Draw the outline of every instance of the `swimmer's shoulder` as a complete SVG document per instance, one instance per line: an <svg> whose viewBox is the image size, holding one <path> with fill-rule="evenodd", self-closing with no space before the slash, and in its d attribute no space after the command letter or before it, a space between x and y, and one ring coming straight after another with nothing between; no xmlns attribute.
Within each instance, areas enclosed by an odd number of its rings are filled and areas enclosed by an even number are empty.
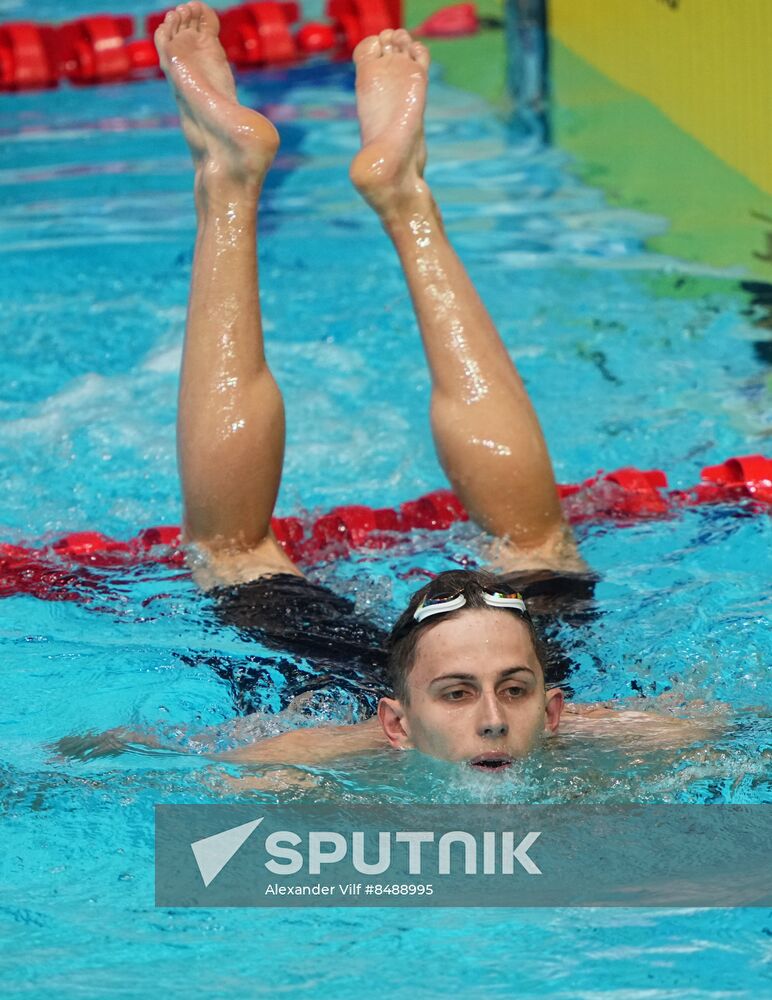
<svg viewBox="0 0 772 1000"><path fill-rule="evenodd" d="M609 701L597 703L571 703L564 706L559 725L559 734L573 736L606 737L621 742L632 738L642 747L657 748L678 747L713 737L724 729L725 721L720 714L705 716L664 714L653 710L636 710L627 708L618 702Z"/></svg>

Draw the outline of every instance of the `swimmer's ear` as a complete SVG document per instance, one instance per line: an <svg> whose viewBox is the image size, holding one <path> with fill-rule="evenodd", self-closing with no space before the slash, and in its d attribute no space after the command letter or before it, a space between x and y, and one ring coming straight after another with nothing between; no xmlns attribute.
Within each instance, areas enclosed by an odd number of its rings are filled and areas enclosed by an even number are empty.
<svg viewBox="0 0 772 1000"><path fill-rule="evenodd" d="M403 750L412 748L408 733L404 724L404 710L399 700L391 698L381 698L378 705L378 718L387 739L393 748Z"/></svg>
<svg viewBox="0 0 772 1000"><path fill-rule="evenodd" d="M558 729L560 718L564 705L564 694L562 690L558 688L552 688L546 692L545 731L549 732L554 734Z"/></svg>

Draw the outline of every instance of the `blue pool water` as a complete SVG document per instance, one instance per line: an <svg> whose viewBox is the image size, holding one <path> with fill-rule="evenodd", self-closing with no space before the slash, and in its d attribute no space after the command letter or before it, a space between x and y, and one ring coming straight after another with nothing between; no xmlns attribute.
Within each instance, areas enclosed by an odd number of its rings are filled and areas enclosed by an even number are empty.
<svg viewBox="0 0 772 1000"><path fill-rule="evenodd" d="M183 744L202 726L225 724L234 714L228 690L212 670L188 662L217 655L237 663L256 647L209 625L205 604L184 573L156 566L108 572L98 606L14 597L0 601L3 844L0 971L6 994L30 997L260 996L286 992L325 997L360 997L367 988L399 997L444 995L592 998L757 997L769 995L770 915L754 910L360 911L174 911L153 907L153 805L160 802L228 800L219 771L197 758L123 757L85 763L55 759L45 744L63 735L121 725L160 727ZM0 97L0 283L3 293L3 385L0 394L0 539L50 539L62 532L91 528L126 538L145 525L180 521L174 449L175 396L194 225L189 162L165 84L155 80L129 86ZM770 384L762 363L765 320L736 276L654 256L643 244L668 221L608 208L600 194L574 180L565 156L523 140L483 104L434 80L428 122L430 177L450 230L533 394L562 482L626 464L665 468L674 487L694 484L704 464L768 448ZM710 744L642 754L640 747L565 746L563 756L535 758L504 783L469 782L444 765L419 760L357 761L312 773L307 787L255 793L255 801L428 801L769 802L769 517L720 506L626 527L590 526L579 532L584 556L601 574L598 616L565 638L580 666L572 682L579 699L662 696L724 704L722 728ZM349 68L325 66L241 77L240 96L278 121L283 148L267 187L261 221L261 278L269 359L285 394L288 413L287 461L278 513L308 516L341 502L393 505L444 484L427 429L428 379L409 302L393 251L345 176L357 139ZM388 624L417 582L412 572L480 558L482 538L468 524L445 534L416 535L395 549L311 567L312 576L355 598L359 607ZM31 5L3 3L2 18L32 13ZM41 4L34 16L58 16L55 4Z"/></svg>

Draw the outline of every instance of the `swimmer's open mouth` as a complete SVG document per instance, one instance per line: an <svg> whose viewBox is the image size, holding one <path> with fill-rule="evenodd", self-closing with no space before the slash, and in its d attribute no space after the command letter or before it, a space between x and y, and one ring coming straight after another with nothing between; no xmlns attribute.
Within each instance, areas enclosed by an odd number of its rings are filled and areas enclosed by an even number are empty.
<svg viewBox="0 0 772 1000"><path fill-rule="evenodd" d="M469 762L471 766L479 770L490 771L502 770L510 766L513 762L513 758L505 754L495 753L487 753L474 758Z"/></svg>

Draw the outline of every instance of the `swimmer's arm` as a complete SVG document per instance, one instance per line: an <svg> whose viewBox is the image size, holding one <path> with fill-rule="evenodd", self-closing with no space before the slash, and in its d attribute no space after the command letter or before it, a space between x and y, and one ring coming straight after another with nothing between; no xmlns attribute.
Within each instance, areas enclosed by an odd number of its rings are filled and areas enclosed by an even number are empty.
<svg viewBox="0 0 772 1000"><path fill-rule="evenodd" d="M126 752L145 754L190 754L214 760L242 764L317 764L345 756L384 748L389 745L376 717L363 723L339 726L310 727L286 732L277 736L258 739L234 750L219 752L206 752L163 743L151 733L134 731L120 726L100 734L91 732L64 737L48 746L63 757L85 760L120 755Z"/></svg>
<svg viewBox="0 0 772 1000"><path fill-rule="evenodd" d="M389 745L377 717L364 722L352 725L313 727L290 731L277 736L258 740L245 746L229 751L207 755L210 759L238 764L281 764L314 765L349 755L384 749Z"/></svg>
<svg viewBox="0 0 772 1000"><path fill-rule="evenodd" d="M683 717L652 711L621 709L612 703L601 703L567 704L563 710L558 731L563 734L622 739L633 737L648 747L668 747L676 744L680 746L715 735L726 728L726 706L717 704L709 715ZM695 702L681 706L683 711L704 709L704 702Z"/></svg>
<svg viewBox="0 0 772 1000"><path fill-rule="evenodd" d="M73 759L88 760L100 757L118 756L129 751L141 754L181 754L186 752L178 747L163 743L150 733L133 731L123 727L117 727L101 733L90 731L61 738L47 745L48 749L55 751L60 756Z"/></svg>

